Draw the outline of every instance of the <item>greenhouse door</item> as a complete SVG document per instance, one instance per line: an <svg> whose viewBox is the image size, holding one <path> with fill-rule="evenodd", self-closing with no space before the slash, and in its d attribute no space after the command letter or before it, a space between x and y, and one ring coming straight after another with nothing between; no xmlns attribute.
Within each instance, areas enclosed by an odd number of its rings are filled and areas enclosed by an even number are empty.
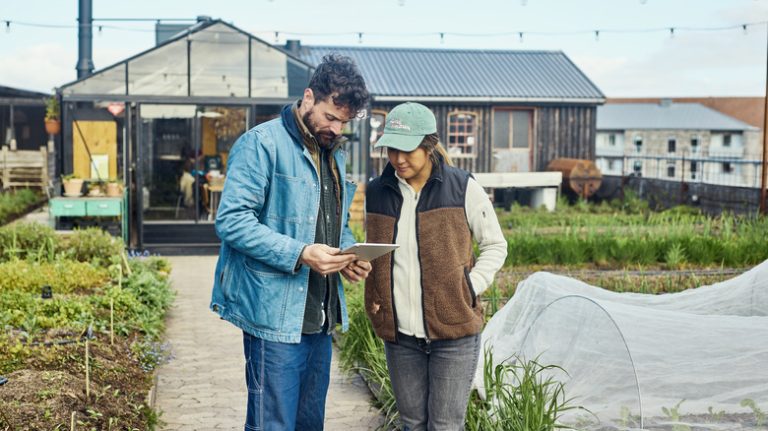
<svg viewBox="0 0 768 431"><path fill-rule="evenodd" d="M137 133L138 138L137 165L137 199L141 213L140 234L142 248L165 247L203 247L219 244L213 224L226 173L226 159L232 143L246 130L248 107L205 107L193 105L176 105L142 104L139 110Z"/></svg>

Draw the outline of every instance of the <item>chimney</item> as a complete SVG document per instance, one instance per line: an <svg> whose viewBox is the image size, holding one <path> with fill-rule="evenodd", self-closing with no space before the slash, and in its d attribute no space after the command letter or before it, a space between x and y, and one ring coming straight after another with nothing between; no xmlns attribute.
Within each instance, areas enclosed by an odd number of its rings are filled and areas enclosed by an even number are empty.
<svg viewBox="0 0 768 431"><path fill-rule="evenodd" d="M301 44L300 40L296 39L290 39L286 41L284 49L289 52L297 56L300 54L301 48Z"/></svg>
<svg viewBox="0 0 768 431"><path fill-rule="evenodd" d="M92 0L79 0L78 3L79 8L78 23L78 60L76 68L78 79L84 78L92 74L94 69L94 65L92 59L92 27L93 23L92 8Z"/></svg>

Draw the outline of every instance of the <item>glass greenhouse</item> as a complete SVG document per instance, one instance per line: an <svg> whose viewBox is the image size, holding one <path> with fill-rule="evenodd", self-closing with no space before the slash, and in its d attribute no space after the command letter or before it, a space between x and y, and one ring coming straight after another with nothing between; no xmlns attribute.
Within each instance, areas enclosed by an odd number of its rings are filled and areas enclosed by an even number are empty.
<svg viewBox="0 0 768 431"><path fill-rule="evenodd" d="M213 227L218 200L226 173L227 156L233 143L242 133L255 125L278 116L282 106L300 98L313 72L313 66L297 57L223 21L206 19L155 47L112 65L85 78L61 87L63 131L58 170L62 174L75 174L89 181L120 179L125 185L126 212L122 229L129 230L130 246L140 248L167 245L200 247L218 243ZM358 162L367 158L359 144L359 124L354 124L346 131L349 139L347 149L353 162L353 173L364 178L364 164Z"/></svg>

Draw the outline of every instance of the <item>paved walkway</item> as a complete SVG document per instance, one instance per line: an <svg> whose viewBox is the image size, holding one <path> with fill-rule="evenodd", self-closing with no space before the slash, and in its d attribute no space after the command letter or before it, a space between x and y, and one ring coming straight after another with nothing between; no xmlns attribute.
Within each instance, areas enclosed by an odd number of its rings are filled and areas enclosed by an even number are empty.
<svg viewBox="0 0 768 431"><path fill-rule="evenodd" d="M216 258L209 256L182 256L169 258L173 268L171 278L178 296L167 318L166 340L170 343L173 359L158 370L158 380L154 406L162 412L161 419L165 424L163 430L242 430L245 416L246 389L244 379L244 364L241 333L229 323L219 319L208 308ZM375 429L383 420L376 409L370 406L371 395L359 376L346 374L340 371L337 363L338 351L334 348L334 360L326 409L326 429L351 431Z"/></svg>

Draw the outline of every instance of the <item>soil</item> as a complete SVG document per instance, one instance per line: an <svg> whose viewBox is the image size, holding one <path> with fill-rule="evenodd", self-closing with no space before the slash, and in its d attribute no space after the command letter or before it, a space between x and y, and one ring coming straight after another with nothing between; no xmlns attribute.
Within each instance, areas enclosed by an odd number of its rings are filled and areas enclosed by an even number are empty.
<svg viewBox="0 0 768 431"><path fill-rule="evenodd" d="M116 339L114 345L110 345L108 337L100 336L89 341L89 353L90 373L89 396L86 396L85 365L85 343L80 341L68 344L48 346L24 346L20 355L5 355L11 350L20 346L13 341L9 344L0 343L0 356L13 358L20 363L12 364L13 371L4 376L9 380L0 387L0 431L43 430L69 430L74 412L75 430L144 430L152 428L157 419L147 404L147 397L152 381L152 374L142 370L130 348L131 340Z"/></svg>

